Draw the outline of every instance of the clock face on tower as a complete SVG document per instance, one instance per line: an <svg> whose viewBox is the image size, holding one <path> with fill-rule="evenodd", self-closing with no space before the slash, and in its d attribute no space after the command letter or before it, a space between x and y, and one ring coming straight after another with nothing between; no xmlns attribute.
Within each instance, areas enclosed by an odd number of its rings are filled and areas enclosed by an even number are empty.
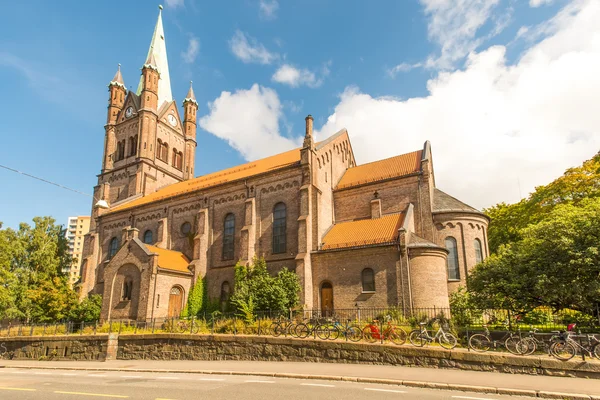
<svg viewBox="0 0 600 400"><path fill-rule="evenodd" d="M125 114L126 118L130 118L132 116L133 112L133 108L131 106L126 109Z"/></svg>
<svg viewBox="0 0 600 400"><path fill-rule="evenodd" d="M173 114L169 114L167 118L170 125L174 127L177 125L177 120Z"/></svg>

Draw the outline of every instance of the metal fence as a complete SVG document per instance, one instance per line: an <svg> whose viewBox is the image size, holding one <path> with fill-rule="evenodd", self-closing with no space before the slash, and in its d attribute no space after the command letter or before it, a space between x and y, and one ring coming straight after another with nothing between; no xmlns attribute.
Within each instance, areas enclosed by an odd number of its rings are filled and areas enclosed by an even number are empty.
<svg viewBox="0 0 600 400"><path fill-rule="evenodd" d="M527 313L516 313L509 310L494 310L434 308L416 308L407 310L399 307L375 308L355 307L357 308L327 310L311 309L280 311L269 310L256 312L249 315L233 312L206 312L192 318L158 318L144 321L122 320L88 322L35 323L31 324L11 323L0 325L0 337L13 336L89 335L113 333L185 333L269 335L274 322L286 320L298 323L303 321L311 323L324 322L337 323L343 325L350 323L363 326L374 320L389 321L406 330L418 327L421 322L431 323L437 321L452 328L458 332L483 330L485 325L491 330L519 330L526 331L535 329L541 332L555 330L565 330L569 324L576 324L577 328L584 332L600 331L600 324L597 315L583 313L571 310L566 310L556 313L548 309L537 309Z"/></svg>

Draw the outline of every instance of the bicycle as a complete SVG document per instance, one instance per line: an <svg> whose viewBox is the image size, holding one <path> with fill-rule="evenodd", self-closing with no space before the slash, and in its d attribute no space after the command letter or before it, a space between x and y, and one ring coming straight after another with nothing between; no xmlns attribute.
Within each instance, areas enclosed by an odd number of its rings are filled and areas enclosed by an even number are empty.
<svg viewBox="0 0 600 400"><path fill-rule="evenodd" d="M505 335L501 339L497 340L492 339L488 326L487 325L483 325L485 333L471 335L468 341L469 348L477 352L486 352L492 347L496 350L501 346L507 349L511 353L517 355L522 355L527 348L525 344L521 340L521 336L511 331L506 331Z"/></svg>
<svg viewBox="0 0 600 400"><path fill-rule="evenodd" d="M420 329L416 329L410 332L409 336L409 340L412 345L418 347L422 347L426 344L432 343L436 341L444 348L450 350L457 346L457 339L454 335L450 333L445 331L440 324L439 328L434 336L430 335L426 328L427 322L420 322Z"/></svg>
<svg viewBox="0 0 600 400"><path fill-rule="evenodd" d="M567 361L573 358L579 351L583 358L586 354L590 357L600 358L600 341L593 335L586 335L588 342L587 347L574 340L572 332L566 331L558 334L554 342L550 346L550 354L561 361ZM591 344L591 339L594 339L595 343Z"/></svg>
<svg viewBox="0 0 600 400"><path fill-rule="evenodd" d="M303 322L296 325L294 331L295 335L299 338L305 338L314 333L317 338L324 340L328 340L330 333L329 327L325 324L320 323L318 320L309 320L308 324Z"/></svg>
<svg viewBox="0 0 600 400"><path fill-rule="evenodd" d="M395 326L391 324L391 319L388 315L387 324L381 333L377 323L380 321L376 319L371 323L364 327L362 331L362 336L368 343L373 343L377 340L388 340L397 345L401 345L405 343L407 336L406 332L402 329Z"/></svg>
<svg viewBox="0 0 600 400"><path fill-rule="evenodd" d="M295 331L298 324L296 321L290 320L279 320L281 321L276 321L271 324L270 330L275 338L282 335L289 335L293 337L296 335Z"/></svg>
<svg viewBox="0 0 600 400"><path fill-rule="evenodd" d="M561 331L552 331L551 333L553 334L548 341L538 339L538 329L534 328L533 330L530 330L528 336L526 336L521 340L524 346L522 355L530 355L539 349L546 351L550 356L550 345L556 340L557 334Z"/></svg>
<svg viewBox="0 0 600 400"><path fill-rule="evenodd" d="M328 326L329 332L329 339L335 340L342 336L348 340L354 342L360 341L363 337L362 331L358 326L354 325L350 325L351 319L348 319L346 326L343 325L337 320Z"/></svg>

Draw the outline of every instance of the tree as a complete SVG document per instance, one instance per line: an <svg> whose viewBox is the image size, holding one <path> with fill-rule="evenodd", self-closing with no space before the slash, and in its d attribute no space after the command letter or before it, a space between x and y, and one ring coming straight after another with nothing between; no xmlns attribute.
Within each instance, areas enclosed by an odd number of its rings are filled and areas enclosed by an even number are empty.
<svg viewBox="0 0 600 400"><path fill-rule="evenodd" d="M100 316L102 304L102 296L98 294L95 294L85 298L79 303L75 306L72 309L69 316L70 320L78 322L85 322L89 323L97 321L100 319Z"/></svg>
<svg viewBox="0 0 600 400"><path fill-rule="evenodd" d="M190 290L189 294L186 308L185 313L184 311L185 316L197 316L203 311L206 306L206 288L205 279L198 279L195 283Z"/></svg>
<svg viewBox="0 0 600 400"><path fill-rule="evenodd" d="M568 201L554 206L550 212L539 222L522 229L520 233L521 239L511 244L500 246L499 251L474 268L468 282L473 301L483 307L501 307L520 312L527 312L539 306L548 306L556 310L567 308L589 312L600 302L600 197Z"/></svg>
<svg viewBox="0 0 600 400"><path fill-rule="evenodd" d="M300 284L297 275L286 268L283 269L274 277L269 274L264 258L254 258L252 264L248 266L239 263L235 266L234 287L234 291L230 302L241 312L246 316L253 313L257 310L285 311L296 306L299 300Z"/></svg>
<svg viewBox="0 0 600 400"><path fill-rule="evenodd" d="M600 197L600 152L591 159L584 162L582 166L568 169L563 175L547 185L536 187L535 191L526 198L517 203L509 205L500 203L483 211L491 218L488 235L490 251L494 253L499 252L500 246L515 242L522 238L522 230L528 226L540 222L557 206L561 204L570 204L577 205L586 199Z"/></svg>

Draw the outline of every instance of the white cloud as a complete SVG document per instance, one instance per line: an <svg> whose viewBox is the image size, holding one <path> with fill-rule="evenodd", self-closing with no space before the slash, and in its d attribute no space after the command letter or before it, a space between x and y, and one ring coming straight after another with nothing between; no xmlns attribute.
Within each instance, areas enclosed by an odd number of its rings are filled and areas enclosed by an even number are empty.
<svg viewBox="0 0 600 400"><path fill-rule="evenodd" d="M260 0L259 5L259 13L262 19L271 20L277 18L276 13L279 7L279 4L277 0Z"/></svg>
<svg viewBox="0 0 600 400"><path fill-rule="evenodd" d="M184 0L166 0L165 3L167 8L175 8L182 7L184 4Z"/></svg>
<svg viewBox="0 0 600 400"><path fill-rule="evenodd" d="M272 89L255 84L248 90L238 90L233 93L225 91L209 105L210 114L200 118L200 126L205 130L220 138L225 140L248 160L252 160L278 153L300 146L302 138L291 139L281 136L279 129L279 121L282 116L282 106L276 92Z"/></svg>
<svg viewBox="0 0 600 400"><path fill-rule="evenodd" d="M236 57L245 63L249 63L270 64L279 58L278 54L269 51L260 43L254 38L239 30L237 30L229 43L231 50Z"/></svg>
<svg viewBox="0 0 600 400"><path fill-rule="evenodd" d="M600 24L600 1L588 0L571 3L545 24L547 34L533 45L512 65L507 63L504 46L494 46L470 55L464 69L451 72L441 72L427 83L428 96L403 100L386 97L374 97L351 87L345 90L333 112L316 134L321 139L344 127L348 129L358 161L363 163L422 148L424 140L431 140L437 186L473 206L486 207L501 201L513 202L518 200L521 189L523 197L538 185L545 184L563 173L566 168L578 165L595 154L600 147L600 114L597 110L597 98L600 91ZM239 124L235 112L219 120L224 125L235 124L228 139L253 157L272 154L281 149L293 147L288 138L277 138L277 121L279 102L271 99L269 127L247 133L247 126L253 126L247 119ZM276 98L276 93L254 86L250 91L256 94L248 102L251 116L259 106L253 102L266 101L260 97ZM264 134L274 143L283 143L271 148L264 145ZM246 105L239 105L242 114Z"/></svg>
<svg viewBox="0 0 600 400"><path fill-rule="evenodd" d="M388 75L393 78L399 73L403 73L408 72L416 68L420 68L424 64L420 63L415 63L413 64L405 63L406 62L399 64L390 69L387 70Z"/></svg>
<svg viewBox="0 0 600 400"><path fill-rule="evenodd" d="M542 5L546 5L549 4L553 2L553 0L530 0L529 3L530 6L536 8L534 7L538 7Z"/></svg>
<svg viewBox="0 0 600 400"><path fill-rule="evenodd" d="M456 61L463 59L466 55L480 46L488 38L476 37L477 32L490 18L495 19L495 25L489 36L497 35L510 22L510 7L505 13L494 16L493 12L500 0L419 0L425 8L425 14L429 17L428 28L429 39L441 45L441 52L439 56L430 56L424 65L429 68L436 68L447 69L452 67Z"/></svg>
<svg viewBox="0 0 600 400"><path fill-rule="evenodd" d="M294 88L304 85L313 88L321 86L325 77L329 75L332 62L328 61L321 69L321 76L317 77L316 73L304 68L298 68L290 64L284 64L278 68L272 77L272 80L279 83L287 85Z"/></svg>
<svg viewBox="0 0 600 400"><path fill-rule="evenodd" d="M189 40L188 47L186 51L181 54L184 61L184 62L189 63L193 63L195 60L199 52L200 48L200 44L199 39L195 37L191 37Z"/></svg>

